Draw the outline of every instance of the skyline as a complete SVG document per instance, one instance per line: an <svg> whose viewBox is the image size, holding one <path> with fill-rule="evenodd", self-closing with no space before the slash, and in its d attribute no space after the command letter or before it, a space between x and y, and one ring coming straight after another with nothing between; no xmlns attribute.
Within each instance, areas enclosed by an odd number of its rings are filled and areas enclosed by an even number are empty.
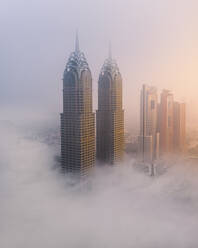
<svg viewBox="0 0 198 248"><path fill-rule="evenodd" d="M0 159L0 248L186 248L196 248L198 244L198 113L198 74L197 70L198 52L198 34L197 30L198 18L198 0L192 0L29 0L0 0Z"/></svg>
<svg viewBox="0 0 198 248"><path fill-rule="evenodd" d="M96 122L93 110L92 85L92 74L85 56L79 45L78 31L76 31L75 45L74 51L70 53L63 75L63 111L61 114L61 167L64 174L78 175L79 177L88 175L95 164L95 159L101 164L118 164L123 160L125 147L124 136L124 111L122 108L122 76L116 61L112 58L111 47L109 45L109 53L101 69L98 81L98 110L96 110ZM158 93L155 87L143 84L140 94L140 127L138 139L138 157L143 163L148 163L152 166L152 170L151 174L154 175L154 160L158 163L161 158L174 155L188 155L185 153L186 141L186 108L184 103L174 102L174 96L170 90L162 90L160 97L160 102L158 102Z"/></svg>
<svg viewBox="0 0 198 248"><path fill-rule="evenodd" d="M196 8L198 4L194 1L174 1L174 3L167 1L162 2L146 1L117 1L112 5L112 1L97 1L93 2L86 0L83 5L77 1L71 2L70 15L65 8L66 2L60 1L48 3L44 1L36 1L28 6L20 0L15 2L11 1L1 2L2 37L0 49L2 53L0 60L2 71L0 77L2 88L0 95L0 109L5 119L14 118L14 112L20 112L27 114L29 109L33 109L37 117L41 112L55 116L61 109L61 87L62 71L70 52L73 48L73 37L77 26L79 30L80 42L93 74L93 89L94 109L97 109L97 80L101 65L108 53L108 44L110 39L112 44L112 53L117 61L123 76L123 94L126 124L128 128L133 125L137 126L139 121L137 108L139 103L138 93L142 83L154 85L160 90L166 88L177 93L177 100L185 99L187 104L188 124L197 124L198 103L196 97L197 78L196 73L197 44L196 23ZM108 18L109 10L116 12ZM79 14L74 19L74 12ZM63 14L65 10L69 15ZM117 15L123 17L117 19Z"/></svg>

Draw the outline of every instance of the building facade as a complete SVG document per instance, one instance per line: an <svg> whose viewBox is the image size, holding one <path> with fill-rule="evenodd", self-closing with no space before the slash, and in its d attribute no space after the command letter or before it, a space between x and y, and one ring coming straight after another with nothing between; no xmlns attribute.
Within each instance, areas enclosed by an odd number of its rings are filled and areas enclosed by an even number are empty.
<svg viewBox="0 0 198 248"><path fill-rule="evenodd" d="M140 134L138 138L139 150L140 159L145 162L150 162L154 159L158 159L160 155L171 155L180 153L185 153L186 149L186 107L185 103L174 102L173 94L168 90L162 90L161 96L160 103L158 103L158 96L156 88L143 85L141 92L140 103Z"/></svg>
<svg viewBox="0 0 198 248"><path fill-rule="evenodd" d="M143 85L140 96L140 126L139 147L139 151L140 157L143 161L147 162L151 162L154 159L158 158L159 152L159 134L157 129L158 125L158 99L157 90L155 87L151 87L144 85Z"/></svg>
<svg viewBox="0 0 198 248"><path fill-rule="evenodd" d="M185 153L186 149L186 104L184 103L174 102L174 127L173 144L174 152L177 153Z"/></svg>
<svg viewBox="0 0 198 248"><path fill-rule="evenodd" d="M94 165L95 161L95 116L92 109L92 75L85 57L83 53L80 51L79 46L78 35L76 41L75 51L71 53L64 72L63 79L63 112L61 115L61 153L62 171L65 173L70 173L74 175L82 176L87 175L90 170Z"/></svg>
<svg viewBox="0 0 198 248"><path fill-rule="evenodd" d="M98 161L102 163L114 164L122 160L124 152L124 111L122 108L122 78L117 65L115 61L111 58L111 54L109 54L109 58L105 60L104 64L102 68L99 76L98 87L98 109L96 113L97 126L96 137L97 137L96 142L96 153Z"/></svg>
<svg viewBox="0 0 198 248"><path fill-rule="evenodd" d="M166 90L163 90L161 94L161 99L159 112L160 128L160 152L161 154L165 154L172 153L173 151L173 144L174 124L174 102L173 95L170 91Z"/></svg>

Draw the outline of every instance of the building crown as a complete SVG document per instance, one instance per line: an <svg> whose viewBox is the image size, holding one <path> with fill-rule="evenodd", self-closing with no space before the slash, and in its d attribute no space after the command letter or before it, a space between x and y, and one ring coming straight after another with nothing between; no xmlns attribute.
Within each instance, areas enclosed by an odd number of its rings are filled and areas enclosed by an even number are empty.
<svg viewBox="0 0 198 248"><path fill-rule="evenodd" d="M75 46L75 51L71 53L66 65L65 71L64 72L64 76L68 71L73 70L80 72L84 70L89 70L89 66L85 57L84 53L80 51L79 44L78 32L76 33Z"/></svg>
<svg viewBox="0 0 198 248"><path fill-rule="evenodd" d="M101 73L103 76L104 72L108 72L112 75L115 75L120 74L118 66L115 60L113 58L112 60L111 44L109 44L109 48L108 57L105 61L103 65L100 73Z"/></svg>

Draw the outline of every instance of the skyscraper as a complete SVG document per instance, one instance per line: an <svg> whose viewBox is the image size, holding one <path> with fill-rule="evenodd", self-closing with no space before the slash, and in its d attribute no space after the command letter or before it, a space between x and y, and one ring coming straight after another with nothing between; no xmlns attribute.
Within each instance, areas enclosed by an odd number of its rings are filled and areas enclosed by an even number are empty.
<svg viewBox="0 0 198 248"><path fill-rule="evenodd" d="M173 145L174 121L174 104L173 95L170 91L166 90L163 90L161 94L160 111L159 110L160 116L160 152L163 154L172 153L173 151Z"/></svg>
<svg viewBox="0 0 198 248"><path fill-rule="evenodd" d="M184 153L186 149L186 115L185 111L186 107L185 103L174 102L174 133L173 138L174 152L177 153Z"/></svg>
<svg viewBox="0 0 198 248"><path fill-rule="evenodd" d="M124 151L124 112L122 108L122 78L118 67L116 63L111 56L111 51L109 51L109 57L105 61L100 73L99 77L98 86L98 109L96 113L97 123L97 158L100 162L105 163L114 164L122 160Z"/></svg>
<svg viewBox="0 0 198 248"><path fill-rule="evenodd" d="M141 92L140 99L140 127L139 146L139 150L140 158L145 162L150 162L157 157L158 157L159 149L159 133L157 133L158 110L158 99L157 92L156 88L143 85Z"/></svg>
<svg viewBox="0 0 198 248"><path fill-rule="evenodd" d="M91 167L93 167L95 160L95 117L92 108L92 78L90 70L84 54L80 51L79 46L78 35L76 35L75 51L71 53L66 66L63 77L63 112L61 115L61 153L62 169L64 173L71 173L80 176L86 175Z"/></svg>

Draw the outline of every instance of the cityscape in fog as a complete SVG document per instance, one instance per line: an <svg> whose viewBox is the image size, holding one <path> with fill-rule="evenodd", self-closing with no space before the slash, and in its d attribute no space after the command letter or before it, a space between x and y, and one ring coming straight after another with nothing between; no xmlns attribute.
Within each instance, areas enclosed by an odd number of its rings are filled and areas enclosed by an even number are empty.
<svg viewBox="0 0 198 248"><path fill-rule="evenodd" d="M65 174L84 176L88 175L97 162L99 166L103 164L115 165L123 163L125 150L124 131L124 115L122 95L122 76L116 61L112 57L111 45L109 48L109 54L102 67L98 81L98 109L96 112L96 121L93 110L92 87L92 74L84 54L80 49L78 33L76 33L75 44L75 50L71 54L68 60L63 76L63 112L61 115L61 159L60 157L62 172ZM158 102L158 93L156 88L143 84L140 94L140 122L139 135L137 141L137 148L136 153L137 163L142 163L150 169L150 174L154 175L159 161L161 157L166 158L174 155L187 157L186 140L186 103L175 101L173 93L168 90L162 90L160 97L160 102Z"/></svg>
<svg viewBox="0 0 198 248"><path fill-rule="evenodd" d="M32 1L18 0L1 0L0 5L0 28L1 32L0 49L1 53L0 60L0 191L0 248L125 248L173 248L197 248L198 210L198 83L197 62L198 54L197 43L198 1L190 0L82 0L36 0Z"/></svg>

